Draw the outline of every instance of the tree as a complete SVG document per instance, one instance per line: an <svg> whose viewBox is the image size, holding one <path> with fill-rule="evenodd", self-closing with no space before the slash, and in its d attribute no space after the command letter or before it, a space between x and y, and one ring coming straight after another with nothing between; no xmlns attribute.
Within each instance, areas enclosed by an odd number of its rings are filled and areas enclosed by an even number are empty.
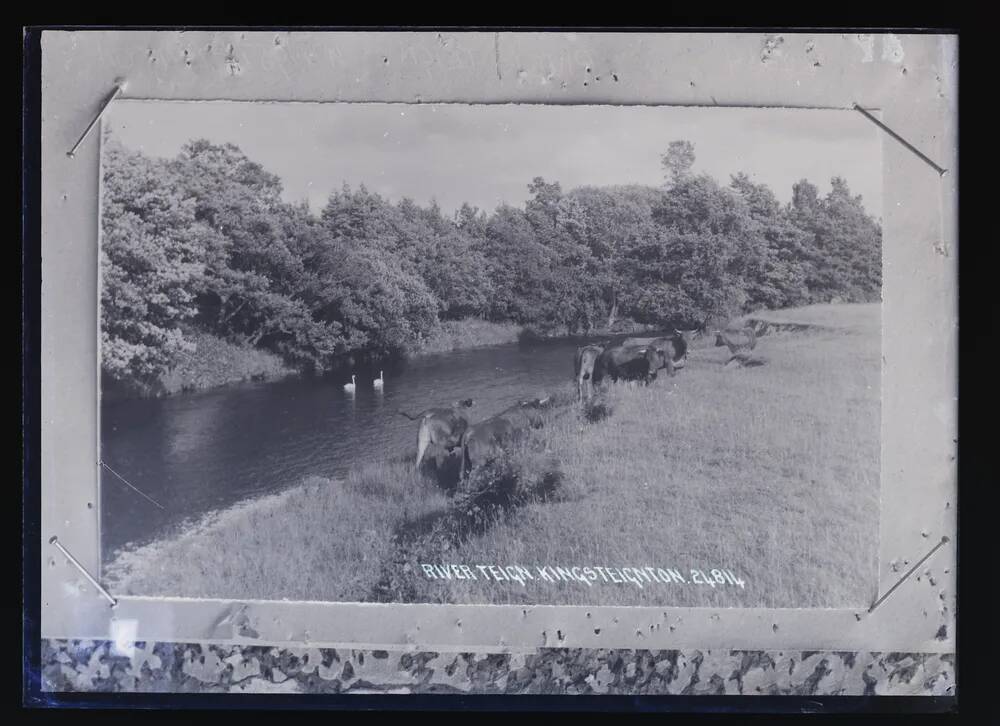
<svg viewBox="0 0 1000 726"><path fill-rule="evenodd" d="M659 203L662 194L660 190L634 185L615 187L582 187L573 190L563 198L560 207L560 221L563 228L585 248L587 253L581 260L588 298L580 302L596 316L602 314L608 327L612 326L619 314L619 298L631 282L621 268L624 251L633 248L639 240L651 238L658 233L652 219L652 208Z"/></svg>
<svg viewBox="0 0 1000 726"><path fill-rule="evenodd" d="M881 227L865 210L860 196L852 196L845 180L835 176L831 181L831 192L821 199L815 186L803 180L793 186L793 197L789 210L790 220L807 236L803 248L806 282L812 302L828 302L834 298L860 302L880 300L881 291L881 252L882 238Z"/></svg>
<svg viewBox="0 0 1000 726"><path fill-rule="evenodd" d="M419 277L407 272L392 256L375 246L357 247L341 237L327 243L315 260L316 278L310 293L316 320L340 328L343 339L332 353L339 354L361 351L378 356L404 355L416 349L437 326L438 301Z"/></svg>
<svg viewBox="0 0 1000 726"><path fill-rule="evenodd" d="M239 337L288 354L287 344L296 335L289 327L292 319L308 320L308 309L295 295L307 275L303 266L302 245L309 233L307 221L281 200L281 180L250 159L233 144L215 145L203 139L186 144L172 166L185 191L195 200L196 218L223 238L224 243L207 262L206 283L199 299L200 318L206 327L223 337Z"/></svg>
<svg viewBox="0 0 1000 726"><path fill-rule="evenodd" d="M168 164L125 149L110 136L105 141L102 164L103 186L101 225L101 344L102 370L113 379L151 384L174 364L180 354L194 349L184 336L181 325L197 314L195 298L205 283L206 262L222 243L213 230L196 218L196 201L180 193L180 183Z"/></svg>
<svg viewBox="0 0 1000 726"><path fill-rule="evenodd" d="M667 186L674 186L690 175L691 169L695 161L695 151L694 146L691 142L684 140L671 141L666 153L661 156L661 163L664 170Z"/></svg>
<svg viewBox="0 0 1000 726"><path fill-rule="evenodd" d="M779 307L832 299L877 300L881 290L881 229L843 179L834 178L826 198L806 179L794 184L791 203L782 207L771 189L739 172L725 188L706 174L693 174L694 146L688 141L673 141L661 159L668 183L660 188L637 186L580 187L563 192L561 184L534 177L523 209L504 204L489 214L465 203L450 220L435 202L423 206L408 198L394 203L362 186L334 191L318 218L303 204L283 202L281 181L233 145L192 140L173 161L160 161L124 149L109 137L105 147L101 261L102 369L116 379L152 383L190 348L184 332L192 327L276 352L291 362L324 371L347 355L398 356L417 350L442 320L475 316L550 329L589 332L621 317L648 324L685 326L759 307Z"/></svg>
<svg viewBox="0 0 1000 726"><path fill-rule="evenodd" d="M528 219L536 229L553 229L557 228L559 203L562 197L562 191L559 182L548 183L541 177L535 177L527 187L531 196L524 207Z"/></svg>
<svg viewBox="0 0 1000 726"><path fill-rule="evenodd" d="M422 279L438 300L442 320L486 315L493 292L493 285L487 273L487 264L482 254L472 246L472 241L455 227L433 238L433 247L421 257L417 269Z"/></svg>
<svg viewBox="0 0 1000 726"><path fill-rule="evenodd" d="M708 316L727 316L742 310L749 300L748 281L759 267L762 247L759 231L747 204L738 193L724 188L708 175L680 177L652 211L652 218L660 228L657 236L643 240L626 254L630 277L638 283L631 304L638 319L661 323L673 321L702 322ZM652 297L646 286L657 293Z"/></svg>
<svg viewBox="0 0 1000 726"><path fill-rule="evenodd" d="M804 304L809 301L809 292L806 283L806 265L805 246L808 236L793 224L788 214L769 187L753 182L745 173L739 173L731 177L730 187L742 197L757 228L753 233L760 238L761 245L747 285L749 307L779 308Z"/></svg>

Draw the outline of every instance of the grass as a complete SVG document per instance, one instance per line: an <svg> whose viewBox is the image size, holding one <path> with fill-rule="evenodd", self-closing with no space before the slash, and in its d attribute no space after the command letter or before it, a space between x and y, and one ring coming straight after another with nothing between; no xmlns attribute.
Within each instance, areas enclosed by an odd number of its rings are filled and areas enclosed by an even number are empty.
<svg viewBox="0 0 1000 726"><path fill-rule="evenodd" d="M779 312L780 320L826 327L762 337L754 353L766 364L756 368L726 368L727 348L693 347L688 364L675 378L661 377L649 389L615 385L584 411L574 405L572 384L558 391L544 428L453 497L403 460L373 465L352 474L345 483L315 481L288 493L274 505L243 508L226 520L134 554L115 569L118 591L131 593L278 599L669 606L856 607L869 604L876 584L880 453L880 346L878 305L838 305ZM540 566L674 569L686 579L684 584L545 581L536 575ZM421 564L521 566L537 576L523 585L492 578L433 580L422 573ZM745 586L692 584L690 570L729 569Z"/></svg>
<svg viewBox="0 0 1000 726"><path fill-rule="evenodd" d="M522 327L512 323L497 323L475 318L467 318L462 320L442 321L438 331L428 338L421 346L417 354L441 353L455 350L505 344L517 342Z"/></svg>
<svg viewBox="0 0 1000 726"><path fill-rule="evenodd" d="M105 572L109 584L125 594L347 601L365 600L380 575L383 564L392 554L394 527L399 520L415 519L447 506L446 496L404 464L372 464L339 481L313 477L292 490L209 517L179 537L157 542L121 556Z"/></svg>
<svg viewBox="0 0 1000 726"><path fill-rule="evenodd" d="M197 346L194 352L183 355L175 367L160 379L163 392L170 394L174 393L209 389L229 384L251 380L268 380L295 374L296 370L288 366L278 355L247 345L239 345L200 331L191 331L184 334Z"/></svg>
<svg viewBox="0 0 1000 726"><path fill-rule="evenodd" d="M849 333L880 337L881 321L877 304L816 304L788 310L762 311L745 316L744 319L756 319L778 324L807 325L839 330Z"/></svg>

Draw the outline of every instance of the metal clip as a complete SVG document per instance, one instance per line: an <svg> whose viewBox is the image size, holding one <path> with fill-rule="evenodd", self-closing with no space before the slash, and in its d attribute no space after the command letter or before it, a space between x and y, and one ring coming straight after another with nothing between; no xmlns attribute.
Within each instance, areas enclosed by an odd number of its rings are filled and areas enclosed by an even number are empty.
<svg viewBox="0 0 1000 726"><path fill-rule="evenodd" d="M70 552L59 542L57 536L50 537L49 543L58 548L61 552L84 576L98 591L104 597L108 600L112 608L117 607L118 601L109 593L98 582Z"/></svg>
<svg viewBox="0 0 1000 726"><path fill-rule="evenodd" d="M77 150L92 130L113 100L119 96L125 89L126 83L125 79L116 79L114 90L104 101L97 114L86 128L81 136L71 149L67 153L67 157L74 158Z"/></svg>

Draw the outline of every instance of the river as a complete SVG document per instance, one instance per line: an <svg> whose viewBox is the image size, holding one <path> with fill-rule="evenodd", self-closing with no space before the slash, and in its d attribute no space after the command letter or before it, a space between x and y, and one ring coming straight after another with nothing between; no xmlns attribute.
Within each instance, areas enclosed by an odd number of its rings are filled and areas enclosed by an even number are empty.
<svg viewBox="0 0 1000 726"><path fill-rule="evenodd" d="M386 368L384 388L380 393L372 387L372 373L358 376L355 394L344 392L342 379L294 378L271 382L241 384L204 392L154 398L103 401L101 407L102 461L157 504L138 494L105 468L101 469L101 540L105 562L120 548L137 546L175 532L209 512L296 485L309 475L336 477L357 464L395 458L415 449L417 424L398 414L399 409L411 413L472 396L477 404L470 412L471 421L486 418L521 399L537 397L572 379L573 354L580 340L562 340L488 347L424 356Z"/></svg>

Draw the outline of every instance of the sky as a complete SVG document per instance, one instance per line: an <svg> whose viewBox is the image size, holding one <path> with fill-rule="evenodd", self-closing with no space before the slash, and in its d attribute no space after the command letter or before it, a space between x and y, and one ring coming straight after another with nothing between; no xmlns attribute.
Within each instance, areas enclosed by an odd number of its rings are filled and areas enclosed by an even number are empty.
<svg viewBox="0 0 1000 726"><path fill-rule="evenodd" d="M781 202L790 201L792 184L805 177L827 194L832 176L845 177L853 194L860 194L870 215L882 216L882 149L877 127L860 114L850 111L756 108L622 106L193 102L122 100L112 104L103 120L124 145L153 156L174 157L185 142L195 138L236 144L252 159L282 179L286 201L306 201L318 213L332 190L362 184L395 202L406 196L423 205L434 199L448 215L467 202L489 212L504 202L521 207L528 196L527 185L536 175L561 184L564 191L582 185L661 184L664 177L659 158L673 139L693 142L696 156L694 171L708 173L725 185L740 170L771 187Z"/></svg>

